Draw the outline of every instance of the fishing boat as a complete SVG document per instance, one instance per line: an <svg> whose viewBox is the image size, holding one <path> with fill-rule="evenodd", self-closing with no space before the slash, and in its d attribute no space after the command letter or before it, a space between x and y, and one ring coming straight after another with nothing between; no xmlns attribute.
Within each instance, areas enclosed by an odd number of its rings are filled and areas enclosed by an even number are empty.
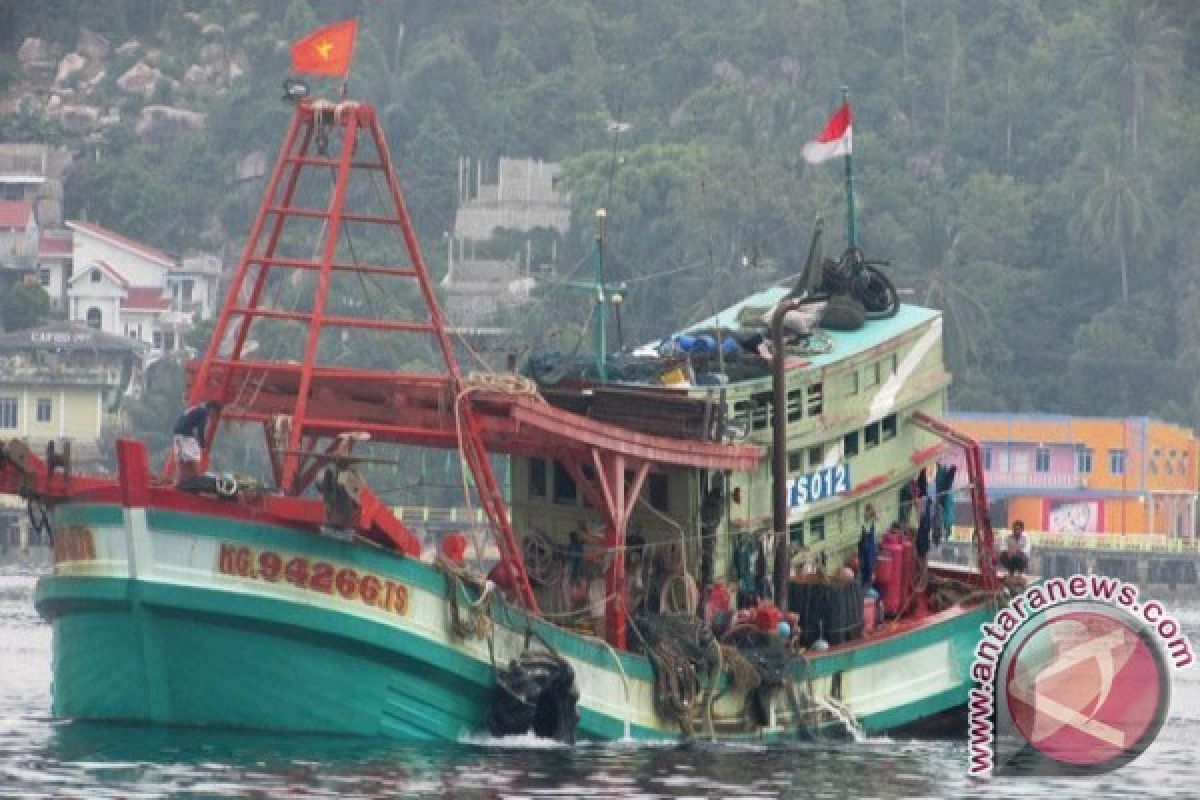
<svg viewBox="0 0 1200 800"><path fill-rule="evenodd" d="M207 351L189 369L188 401L220 403L204 454L215 437L263 435L271 473L254 479L218 473L185 486L152 469L144 442L118 440L116 477L75 474L61 446L41 456L14 440L0 448L0 491L21 495L54 540L54 570L37 584L36 607L53 626L53 710L55 717L442 740L526 731L566 740L779 739L816 735L851 724L875 733L931 723L965 707L977 634L999 599L986 514L979 514L980 566L973 569L922 567L907 536L883 544L876 569L880 602L851 574L865 526L911 515L913 480L951 446L962 446L977 469L980 453L938 421L949 377L942 360L942 319L936 311L905 304L848 332L817 329L789 343L785 319L807 299L790 287L771 287L663 342L656 355L599 356L596 369L541 382L513 373L464 374L436 298L375 109L367 103L299 98ZM484 511L498 564L482 564L445 542L436 556L422 556L422 543L361 476L365 445L442 448L461 457L470 503ZM345 365L335 358L347 334L377 336L409 363L438 363L427 371ZM343 291L354 284L391 285L406 304L346 303ZM727 344L749 317L776 347L764 357ZM398 255L357 258L353 235L393 238ZM260 340L273 325L299 355L271 358ZM493 460L510 463L510 498L494 475ZM280 290L312 289L293 306L279 300ZM695 348L708 337L717 345L706 362ZM981 469L971 490L983 502Z"/></svg>

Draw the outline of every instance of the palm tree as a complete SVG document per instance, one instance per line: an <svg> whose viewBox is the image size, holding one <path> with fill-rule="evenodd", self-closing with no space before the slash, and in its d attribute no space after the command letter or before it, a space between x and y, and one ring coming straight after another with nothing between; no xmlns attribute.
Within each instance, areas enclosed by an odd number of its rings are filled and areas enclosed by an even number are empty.
<svg viewBox="0 0 1200 800"><path fill-rule="evenodd" d="M1086 192L1068 226L1068 233L1077 243L1115 250L1120 271L1122 303L1129 302L1128 267L1131 249L1150 238L1154 228L1155 211L1151 181L1147 172L1127 158L1089 151L1081 158Z"/></svg>
<svg viewBox="0 0 1200 800"><path fill-rule="evenodd" d="M1112 85L1120 92L1125 117L1128 121L1133 153L1138 151L1140 121L1148 103L1163 99L1169 94L1172 76L1179 62L1178 45L1182 38L1179 30L1171 26L1155 4L1137 0L1120 0L1114 6L1101 40L1091 51L1092 63L1085 74L1085 83L1094 86Z"/></svg>
<svg viewBox="0 0 1200 800"><path fill-rule="evenodd" d="M944 211L931 207L916 235L919 264L923 268L916 282L922 305L940 309L944 315L946 326L945 340L952 367L969 367L978 362L985 342L989 340L993 327L991 314L967 279L967 264L961 253L962 233Z"/></svg>

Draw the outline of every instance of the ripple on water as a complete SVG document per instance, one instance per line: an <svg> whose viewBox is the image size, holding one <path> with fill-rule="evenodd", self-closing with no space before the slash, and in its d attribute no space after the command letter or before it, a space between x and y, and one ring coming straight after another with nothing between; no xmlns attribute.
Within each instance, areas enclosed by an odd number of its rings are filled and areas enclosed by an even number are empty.
<svg viewBox="0 0 1200 800"><path fill-rule="evenodd" d="M468 737L458 744L418 746L375 740L55 722L49 718L51 632L32 609L34 575L0 571L0 798L139 798L286 797L295 799L424 797L633 798L696 797L751 798L778 797L933 798L952 797L1005 800L1016 795L1053 797L1057 800L1182 796L1181 791L1198 783L1193 748L1200 731L1200 670L1182 674L1176 682L1173 712L1158 741L1143 756L1118 773L1084 782L1062 778L976 784L965 777L966 747L960 742L875 738L859 743L840 741L790 745L622 742L569 746L528 737ZM1200 608L1178 614L1191 633L1200 630Z"/></svg>

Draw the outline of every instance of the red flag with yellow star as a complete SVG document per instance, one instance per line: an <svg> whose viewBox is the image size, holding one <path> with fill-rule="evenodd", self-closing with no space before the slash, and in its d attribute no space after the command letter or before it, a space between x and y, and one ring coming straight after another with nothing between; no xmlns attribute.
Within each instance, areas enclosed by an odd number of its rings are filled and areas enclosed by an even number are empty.
<svg viewBox="0 0 1200 800"><path fill-rule="evenodd" d="M291 62L293 71L306 74L345 77L349 69L355 43L357 30L357 18L352 18L320 28L308 34L293 45L291 49Z"/></svg>

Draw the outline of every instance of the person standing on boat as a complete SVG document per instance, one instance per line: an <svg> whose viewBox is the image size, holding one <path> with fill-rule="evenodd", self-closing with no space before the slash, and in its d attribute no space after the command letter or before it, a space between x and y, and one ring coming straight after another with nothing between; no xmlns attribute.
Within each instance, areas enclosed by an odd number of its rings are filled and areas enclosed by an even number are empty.
<svg viewBox="0 0 1200 800"><path fill-rule="evenodd" d="M1025 533L1025 527L1022 520L1014 520L1012 527L1012 531L1006 542L1006 549L999 557L999 563L1012 574L1022 574L1027 572L1031 554L1031 541Z"/></svg>
<svg viewBox="0 0 1200 800"><path fill-rule="evenodd" d="M864 510L864 523L862 527L858 551L861 582L864 586L869 586L872 582L877 553L876 536L876 524L877 514L872 504L866 503Z"/></svg>
<svg viewBox="0 0 1200 800"><path fill-rule="evenodd" d="M199 465L203 458L203 447L207 439L206 435L210 416L221 407L216 401L208 400L188 408L177 420L173 429L173 452L177 468L177 483L199 476Z"/></svg>

